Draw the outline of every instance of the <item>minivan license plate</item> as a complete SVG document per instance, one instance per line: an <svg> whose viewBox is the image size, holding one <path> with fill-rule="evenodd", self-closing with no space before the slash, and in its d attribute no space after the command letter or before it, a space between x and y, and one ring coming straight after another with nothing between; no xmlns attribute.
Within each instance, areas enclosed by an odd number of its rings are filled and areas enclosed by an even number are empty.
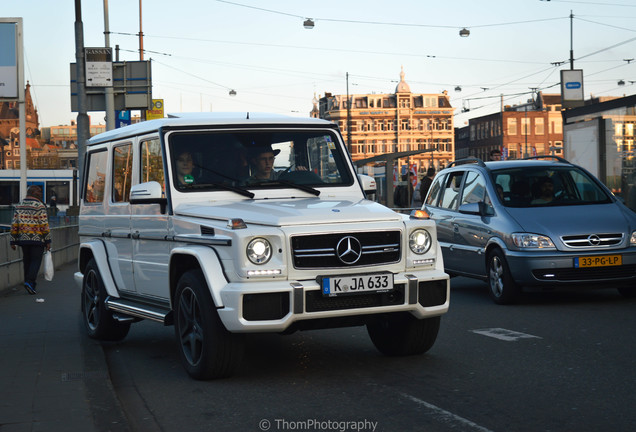
<svg viewBox="0 0 636 432"><path fill-rule="evenodd" d="M321 281L321 285L323 296L327 296L331 297L336 296L375 292L379 293L393 290L393 282L394 284L393 274L389 273L357 275L342 277L323 277Z"/></svg>
<svg viewBox="0 0 636 432"><path fill-rule="evenodd" d="M622 265L622 255L605 255L603 256L597 256L575 257L574 260L574 268L596 267L613 266L618 266Z"/></svg>

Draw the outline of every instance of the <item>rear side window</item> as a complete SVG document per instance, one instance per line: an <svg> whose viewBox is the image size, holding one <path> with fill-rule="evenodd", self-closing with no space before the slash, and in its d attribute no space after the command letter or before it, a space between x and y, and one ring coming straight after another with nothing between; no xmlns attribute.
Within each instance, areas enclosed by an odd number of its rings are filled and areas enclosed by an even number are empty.
<svg viewBox="0 0 636 432"><path fill-rule="evenodd" d="M90 153L87 159L88 168L89 167L85 184L84 193L84 201L87 203L99 203L103 202L105 189L106 171L107 168L108 154L106 150Z"/></svg>

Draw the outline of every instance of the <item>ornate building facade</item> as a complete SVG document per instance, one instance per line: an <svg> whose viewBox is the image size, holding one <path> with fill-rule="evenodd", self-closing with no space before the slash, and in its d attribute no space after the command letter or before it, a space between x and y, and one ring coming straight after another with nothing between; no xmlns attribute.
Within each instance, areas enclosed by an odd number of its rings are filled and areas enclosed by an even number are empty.
<svg viewBox="0 0 636 432"><path fill-rule="evenodd" d="M405 74L403 69L400 74L400 80L393 94L350 94L347 101L347 95L334 95L327 93L317 101L314 99L314 108L309 115L332 121L338 124L343 134L354 162L394 153L427 150L429 152L412 155L398 162L402 166L410 162L411 167L416 166L420 177L431 166L438 170L454 159L454 137L453 112L447 92L431 94L413 93L405 80Z"/></svg>
<svg viewBox="0 0 636 432"><path fill-rule="evenodd" d="M0 145L2 152L0 156L0 169L8 169L19 168L20 156L19 133L19 106L17 101L0 102ZM37 111L33 103L30 91L30 85L27 81L25 92L25 120L27 141L26 139L27 151L41 148L37 140L40 134L39 129L39 120Z"/></svg>

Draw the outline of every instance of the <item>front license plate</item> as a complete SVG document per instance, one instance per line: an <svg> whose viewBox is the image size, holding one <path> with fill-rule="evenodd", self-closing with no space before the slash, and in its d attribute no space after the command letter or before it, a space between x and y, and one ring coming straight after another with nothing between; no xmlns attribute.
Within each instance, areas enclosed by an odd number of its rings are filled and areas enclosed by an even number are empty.
<svg viewBox="0 0 636 432"><path fill-rule="evenodd" d="M602 256L576 257L574 259L574 267L577 268L595 267L614 266L618 266L622 265L622 255L604 255Z"/></svg>
<svg viewBox="0 0 636 432"><path fill-rule="evenodd" d="M357 275L342 277L322 277L321 284L323 296L333 296L348 295L360 293L379 292L385 292L393 290L393 282L394 284L393 274L386 274L377 274Z"/></svg>

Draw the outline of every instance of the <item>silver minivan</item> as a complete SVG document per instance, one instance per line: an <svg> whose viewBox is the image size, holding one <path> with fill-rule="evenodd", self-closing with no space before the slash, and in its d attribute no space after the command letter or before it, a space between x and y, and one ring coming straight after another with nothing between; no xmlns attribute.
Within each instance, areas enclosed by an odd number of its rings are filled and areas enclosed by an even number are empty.
<svg viewBox="0 0 636 432"><path fill-rule="evenodd" d="M487 162L472 158L456 161L438 173L422 206L436 223L446 270L449 274L467 276L488 281L492 299L499 304L513 303L524 288L543 288L568 287L577 289L615 287L626 296L634 296L636 283L636 214L629 209L589 172L560 158L535 157L522 160Z"/></svg>

